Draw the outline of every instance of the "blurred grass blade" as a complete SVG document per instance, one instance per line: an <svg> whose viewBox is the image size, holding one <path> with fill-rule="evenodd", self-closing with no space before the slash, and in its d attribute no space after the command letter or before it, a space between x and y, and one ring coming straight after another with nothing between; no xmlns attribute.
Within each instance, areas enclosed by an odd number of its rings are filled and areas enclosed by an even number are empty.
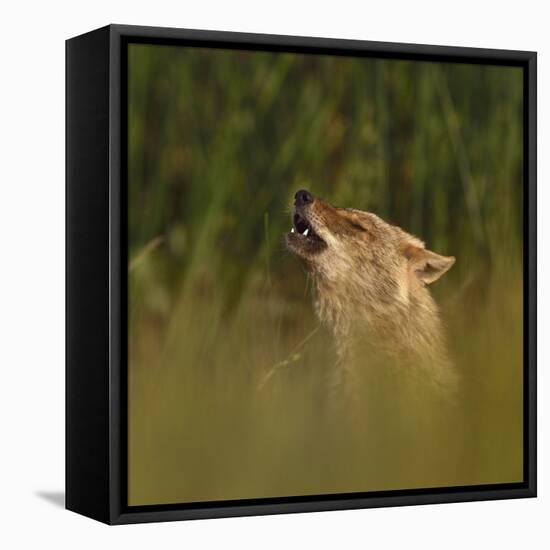
<svg viewBox="0 0 550 550"><path fill-rule="evenodd" d="M157 236L149 241L146 245L142 247L140 251L130 260L128 269L129 273L133 272L148 256L164 242L164 236Z"/></svg>

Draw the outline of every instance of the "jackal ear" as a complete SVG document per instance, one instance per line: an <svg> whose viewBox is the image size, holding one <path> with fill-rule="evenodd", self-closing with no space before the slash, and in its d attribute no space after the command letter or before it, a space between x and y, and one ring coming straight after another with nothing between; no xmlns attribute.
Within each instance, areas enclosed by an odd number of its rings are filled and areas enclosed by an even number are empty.
<svg viewBox="0 0 550 550"><path fill-rule="evenodd" d="M405 256L407 257L411 271L422 281L426 284L430 284L440 278L446 272L450 269L455 262L455 257L448 257L437 254L429 250L416 246L412 245L405 248Z"/></svg>

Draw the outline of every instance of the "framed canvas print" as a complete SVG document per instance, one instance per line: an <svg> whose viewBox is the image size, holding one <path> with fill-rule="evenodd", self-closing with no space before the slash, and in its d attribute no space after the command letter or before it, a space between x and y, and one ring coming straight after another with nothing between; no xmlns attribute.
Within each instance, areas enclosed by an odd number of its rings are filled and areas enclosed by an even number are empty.
<svg viewBox="0 0 550 550"><path fill-rule="evenodd" d="M536 495L536 53L112 25L67 41L67 225L66 508L110 524L182 519L524 497Z"/></svg>

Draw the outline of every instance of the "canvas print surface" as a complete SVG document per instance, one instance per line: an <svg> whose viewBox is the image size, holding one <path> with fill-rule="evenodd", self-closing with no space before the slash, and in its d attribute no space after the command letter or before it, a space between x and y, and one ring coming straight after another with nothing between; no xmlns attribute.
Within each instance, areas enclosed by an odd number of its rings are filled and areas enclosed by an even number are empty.
<svg viewBox="0 0 550 550"><path fill-rule="evenodd" d="M517 67L141 44L128 45L128 149L127 153L128 263L128 500L130 506L496 484L523 481L523 70Z"/></svg>

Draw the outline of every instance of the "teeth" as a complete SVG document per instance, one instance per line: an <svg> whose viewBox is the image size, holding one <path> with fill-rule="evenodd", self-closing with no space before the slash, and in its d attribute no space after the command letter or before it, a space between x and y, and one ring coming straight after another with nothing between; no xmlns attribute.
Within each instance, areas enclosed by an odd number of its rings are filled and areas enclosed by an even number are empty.
<svg viewBox="0 0 550 550"><path fill-rule="evenodd" d="M309 228L306 228L303 233L304 236L307 236L309 232Z"/></svg>
<svg viewBox="0 0 550 550"><path fill-rule="evenodd" d="M295 231L294 227L291 228L291 233L294 233Z"/></svg>

